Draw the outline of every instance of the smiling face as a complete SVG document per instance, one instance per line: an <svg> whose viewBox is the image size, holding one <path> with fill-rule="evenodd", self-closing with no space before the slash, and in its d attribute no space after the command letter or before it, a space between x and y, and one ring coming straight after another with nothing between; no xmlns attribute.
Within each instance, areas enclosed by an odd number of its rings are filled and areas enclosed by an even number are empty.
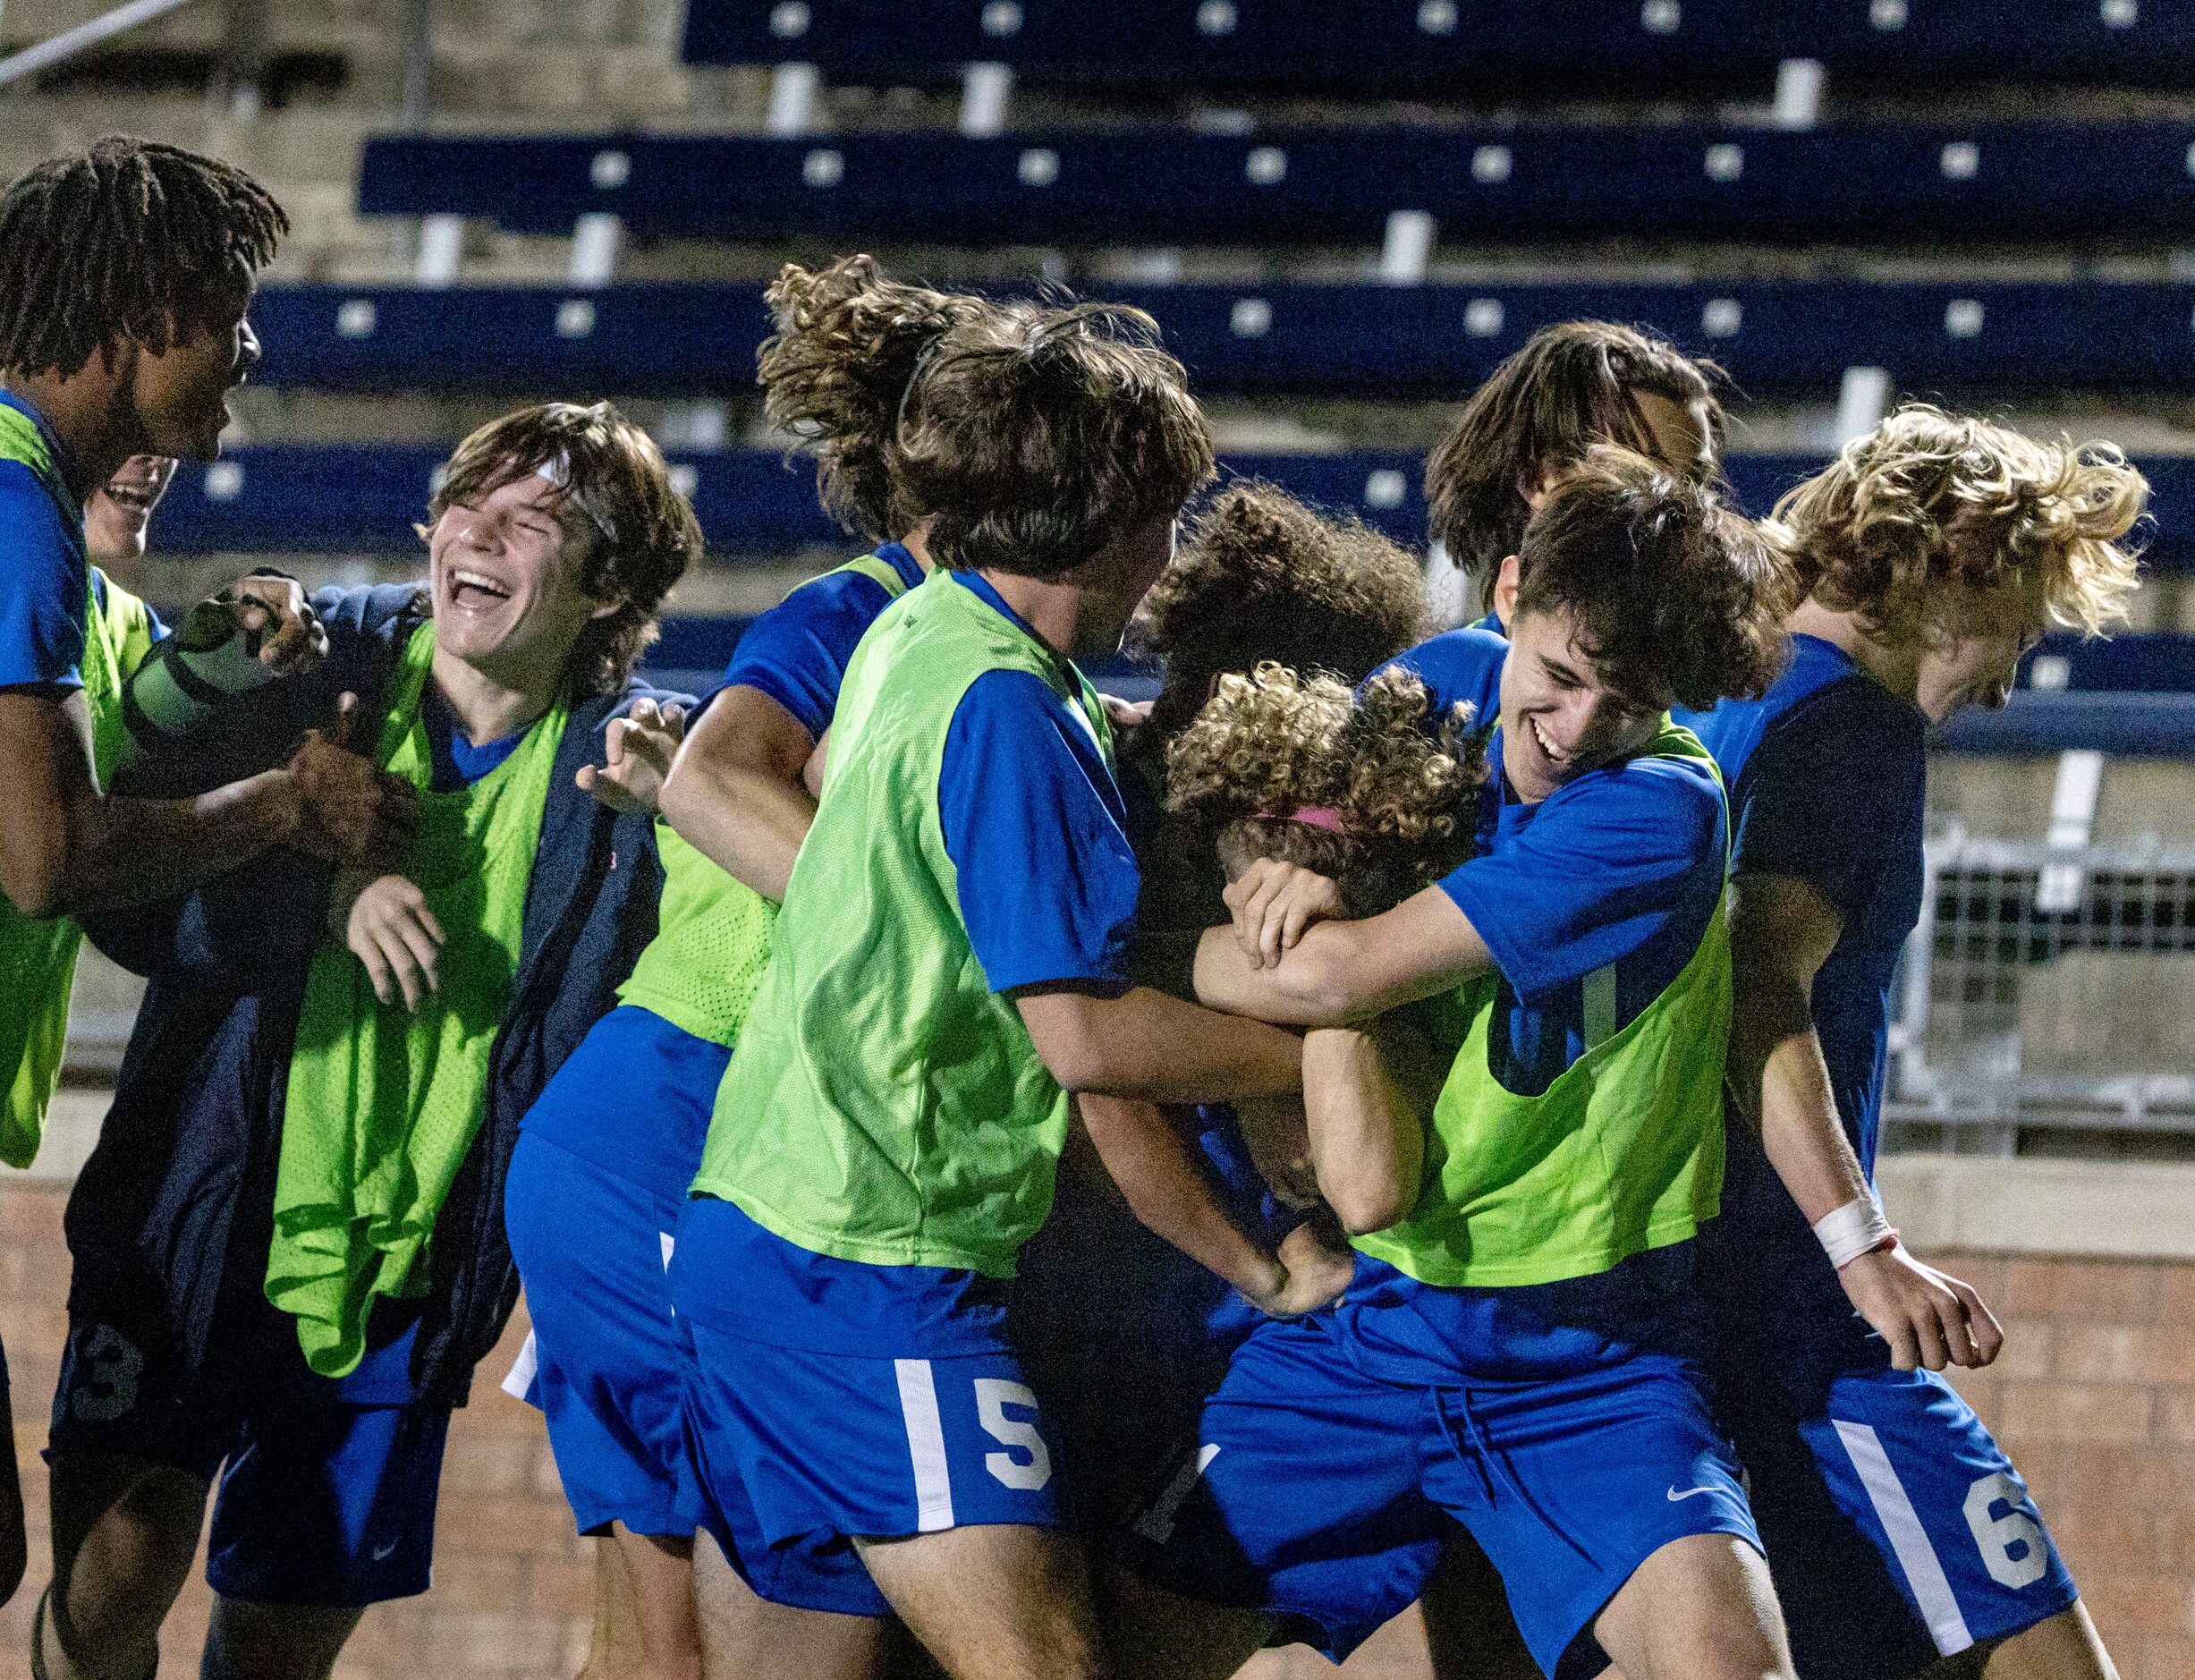
<svg viewBox="0 0 2195 1680"><path fill-rule="evenodd" d="M242 384L260 358L260 345L245 316L252 292L249 276L240 264L223 307L212 324L177 336L157 355L138 345L130 375L131 395L146 452L209 462L218 456L221 435L231 417L225 399L228 392Z"/></svg>
<svg viewBox="0 0 2195 1680"><path fill-rule="evenodd" d="M173 458L153 455L135 455L129 458L108 482L87 499L83 511L87 553L95 563L105 565L132 561L144 556L148 519L174 478L177 463Z"/></svg>
<svg viewBox="0 0 2195 1680"><path fill-rule="evenodd" d="M583 514L559 510L560 495L548 479L534 471L445 509L429 530L430 582L438 656L446 653L512 686L532 688L557 682L578 640L590 621L614 613L619 603L597 600L581 586L581 564L595 534Z"/></svg>
<svg viewBox="0 0 2195 1680"><path fill-rule="evenodd" d="M1567 607L1523 612L1514 621L1500 684L1504 772L1522 801L1536 803L1577 776L1636 754L1653 736L1665 706L1648 707L1607 689L1589 651L1579 645L1577 620Z"/></svg>

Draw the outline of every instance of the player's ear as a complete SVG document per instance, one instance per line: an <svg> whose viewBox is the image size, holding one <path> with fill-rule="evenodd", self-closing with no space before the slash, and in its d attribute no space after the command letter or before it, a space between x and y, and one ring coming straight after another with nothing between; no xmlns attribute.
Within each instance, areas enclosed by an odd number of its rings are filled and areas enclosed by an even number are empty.
<svg viewBox="0 0 2195 1680"><path fill-rule="evenodd" d="M1514 624L1521 575L1521 558L1514 554L1504 558L1496 573L1490 605L1504 628Z"/></svg>

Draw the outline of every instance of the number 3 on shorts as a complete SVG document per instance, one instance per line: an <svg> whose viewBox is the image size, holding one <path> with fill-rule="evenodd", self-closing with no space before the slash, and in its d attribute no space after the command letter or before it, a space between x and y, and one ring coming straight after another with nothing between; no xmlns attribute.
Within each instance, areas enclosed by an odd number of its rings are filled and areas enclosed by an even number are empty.
<svg viewBox="0 0 2195 1680"><path fill-rule="evenodd" d="M1991 1578L2007 1588L2021 1589L2042 1578L2049 1569L2047 1546L2038 1515L2026 1490L2005 1472L1996 1471L1974 1481L1964 1501L1963 1513Z"/></svg>
<svg viewBox="0 0 2195 1680"><path fill-rule="evenodd" d="M1038 1404L1032 1389L1021 1383L1003 1379L976 1379L974 1386L981 1426L995 1440L1028 1455L1026 1461L1009 1451L986 1454L985 1466L994 1478L1008 1488L1031 1492L1046 1486L1053 1474L1048 1447L1033 1421L1008 1418L1004 1408L1010 1404L1034 1412Z"/></svg>

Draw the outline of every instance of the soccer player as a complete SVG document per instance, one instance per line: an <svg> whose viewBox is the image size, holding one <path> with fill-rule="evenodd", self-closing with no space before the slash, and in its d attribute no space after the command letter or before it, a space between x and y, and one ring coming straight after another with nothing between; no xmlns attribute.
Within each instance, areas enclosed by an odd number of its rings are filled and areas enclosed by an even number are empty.
<svg viewBox="0 0 2195 1680"><path fill-rule="evenodd" d="M1460 1045L1426 1135L1422 1187L1400 1222L1357 1237L1357 1277L1332 1315L1258 1328L1205 1411L1199 1446L1135 1525L1157 1580L1232 1614L1199 1613L1152 1589L1130 1593L1118 1653L1131 1673L1224 1676L1277 1625L1341 1656L1420 1591L1454 1522L1466 1527L1500 1574L1524 1642L1548 1675L1590 1674L1611 1659L1631 1676L1787 1677L1792 1671L1739 1475L1703 1391L1690 1277L1695 1232L1716 1208L1729 959L1719 913L1725 861L1724 803L1712 761L1665 714L1672 701L1760 692L1778 668L1781 569L1754 531L1712 495L1628 451L1603 447L1555 484L1502 571L1517 590L1513 640L1500 650L1500 717L1477 819L1478 854L1384 915L1317 921L1290 946L1281 934L1302 906L1334 919L1343 910L1332 882L1289 864L1257 860L1228 889L1237 925L1207 931L1196 965L1199 997L1255 1017L1312 1026L1360 1023L1415 999L1445 997Z"/></svg>
<svg viewBox="0 0 2195 1680"><path fill-rule="evenodd" d="M1727 381L1716 363L1686 356L1665 340L1642 329L1585 319L1540 328L1482 384L1428 461L1425 483L1431 533L1487 610L1475 623L1433 637L1404 653L1397 662L1428 683L1441 714L1454 702L1470 703L1482 718L1491 719L1496 697L1490 685L1499 662L1478 640L1484 634L1504 635L1515 609L1501 572L1503 559L1516 553L1526 524L1552 486L1595 445L1614 444L1633 449L1687 479L1714 479L1726 422L1719 395Z"/></svg>
<svg viewBox="0 0 2195 1680"><path fill-rule="evenodd" d="M699 549L699 531L656 446L609 407L549 404L505 416L461 444L429 507L426 585L323 592L329 656L311 672L230 702L183 751L148 754L131 774L148 784L213 779L279 753L301 727L337 728L343 700L378 764L419 789L420 824L397 871L341 870L282 853L222 877L179 904L95 922L103 946L151 977L110 1115L70 1201L71 1327L50 1435L55 1579L36 1624L38 1673L113 1680L151 1671L158 1628L188 1571L216 1472L208 1576L217 1595L202 1669L208 1676L326 1676L367 1603L426 1591L438 1473L449 1417L516 1297L499 1204L504 1170L522 1112L596 1018L653 929L659 878L649 823L606 810L578 785L607 724L636 701L631 673L662 596Z"/></svg>
<svg viewBox="0 0 2195 1680"><path fill-rule="evenodd" d="M736 1482L771 1543L819 1539L858 1557L877 1591L951 1676L1080 1680L1103 1673L1080 1556L1064 1537L1054 1438L1003 1330L1016 1252L1045 1218L1073 1090L1179 1102L1291 1090L1300 1080L1297 1040L1124 982L1123 957L1139 882L1108 759L1106 717L1072 661L1110 649L1167 558L1181 505L1212 470L1206 421L1140 312L1087 305L958 327L938 341L907 394L899 434L904 474L940 568L877 617L849 666L836 708L820 802L785 890L772 961L727 1071L673 1261L674 1300L695 1342L687 1405L703 1473L714 1489Z"/></svg>
<svg viewBox="0 0 2195 1680"><path fill-rule="evenodd" d="M561 1477L581 1532L598 1535L591 1676L685 1676L710 1674L859 1676L872 1667L886 1623L869 1615L874 1595L855 1560L768 1555L734 1489L719 1507L705 1510L679 1416L685 1333L673 1313L665 1263L725 1065L767 961L775 903L815 809L802 773L830 724L847 661L871 621L929 570L920 517L900 482L895 438L900 399L922 352L950 327L991 311L982 300L888 280L866 256L812 272L788 265L767 297L778 328L760 351L766 416L817 459L821 499L875 551L801 586L746 630L719 686L703 703L659 800L669 819L657 830L666 878L658 931L605 1015L528 1112L506 1188L504 1211L533 1321L537 1363L530 1393L545 1411ZM697 1568L692 1536L705 1523L735 1567L811 1573L805 1608L759 1599L705 1551ZM603 776L602 796L652 808L658 768L640 753ZM678 742L665 731L640 745L657 755ZM592 1234L583 1247L569 1240L576 1223Z"/></svg>
<svg viewBox="0 0 2195 1680"><path fill-rule="evenodd" d="M2098 631L2122 615L2135 570L2123 540L2142 511L2148 487L2110 445L2042 445L2000 427L1915 403L1902 409L1779 503L1775 518L1809 592L1791 618L1792 666L1766 695L1686 717L1720 764L1733 802L1729 919L1736 983L1724 1214L1700 1247L1719 1327L1718 1378L1801 1669L1809 1676L1894 1680L1977 1647L1987 1676L2089 1680L2114 1672L2022 1481L1979 1420L1936 1370L1990 1362L2001 1333L1971 1288L1912 1259L1885 1219L1872 1190L1894 968L1922 906L1926 728L1968 705L2002 705L2020 657L2049 624Z"/></svg>

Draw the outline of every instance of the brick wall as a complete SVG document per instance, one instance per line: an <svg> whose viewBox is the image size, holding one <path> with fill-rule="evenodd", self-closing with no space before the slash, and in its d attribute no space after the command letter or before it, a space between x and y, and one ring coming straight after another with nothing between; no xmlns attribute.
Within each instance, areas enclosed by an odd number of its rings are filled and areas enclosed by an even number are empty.
<svg viewBox="0 0 2195 1680"><path fill-rule="evenodd" d="M2010 1257L1956 1252L1940 1258L1982 1289L2006 1324L2009 1347L1996 1368L1962 1384L2030 1479L2127 1680L2178 1680L2195 1672L2195 1263ZM427 1596L371 1610L336 1671L342 1680L482 1680L572 1675L585 1652L592 1544L575 1538L538 1417L493 1387L525 1332L521 1315L452 1430L441 1504L435 1589ZM63 1334L67 1260L59 1226L66 1185L11 1178L0 1182L0 1326L13 1378L13 1421L30 1527L31 1565L24 1590L0 1615L0 1680L24 1680L30 1608L47 1576L42 1447ZM196 1576L165 1629L163 1672L193 1674L209 1599ZM1403 1626L1369 1644L1343 1672L1347 1680L1424 1680ZM1336 1672L1301 1651L1261 1658L1255 1680L1306 1680Z"/></svg>

